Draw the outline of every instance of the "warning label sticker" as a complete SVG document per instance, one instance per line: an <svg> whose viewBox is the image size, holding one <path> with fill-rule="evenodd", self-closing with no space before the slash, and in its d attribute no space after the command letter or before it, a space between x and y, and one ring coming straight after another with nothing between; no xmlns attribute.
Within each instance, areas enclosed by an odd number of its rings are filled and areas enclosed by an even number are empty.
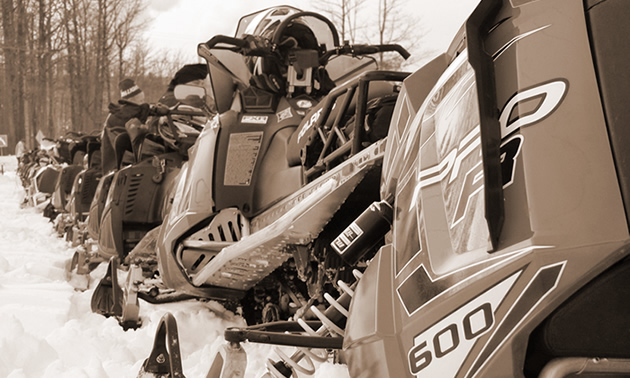
<svg viewBox="0 0 630 378"><path fill-rule="evenodd" d="M230 134L224 178L224 186L246 186L250 185L254 169L261 146L263 135L262 131L254 132L236 133Z"/></svg>

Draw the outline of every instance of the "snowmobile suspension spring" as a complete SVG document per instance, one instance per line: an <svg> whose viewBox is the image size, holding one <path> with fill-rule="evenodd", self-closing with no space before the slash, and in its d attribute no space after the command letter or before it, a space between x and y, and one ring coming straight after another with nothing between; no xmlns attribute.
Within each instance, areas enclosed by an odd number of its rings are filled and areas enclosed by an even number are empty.
<svg viewBox="0 0 630 378"><path fill-rule="evenodd" d="M337 300L327 293L323 295L330 306L323 312L313 305L310 309L321 322L323 324L316 330L310 327L303 318L298 318L297 322L304 330L308 335L317 337L336 336L344 337L344 331L339 325L349 314L348 309L356 286L362 275L358 270L354 270L353 274L357 280L350 286L342 281L337 282L343 293ZM315 368L313 360L317 361L321 363L327 361L328 357L328 352L323 349L321 354L315 353L311 348L299 347L290 357L279 348L274 347L276 354L280 357L281 361L275 362L269 358L266 364L269 374L276 378L298 377L298 371L309 376L315 374ZM304 359L304 364L298 364Z"/></svg>

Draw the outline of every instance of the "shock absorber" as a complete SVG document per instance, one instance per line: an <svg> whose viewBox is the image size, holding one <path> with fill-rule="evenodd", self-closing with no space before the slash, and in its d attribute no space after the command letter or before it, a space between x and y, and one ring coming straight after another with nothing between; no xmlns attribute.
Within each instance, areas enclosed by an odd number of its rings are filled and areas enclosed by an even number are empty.
<svg viewBox="0 0 630 378"><path fill-rule="evenodd" d="M342 281L337 282L343 293L337 300L329 294L325 292L324 297L330 306L323 312L313 305L310 309L319 320L322 325L315 331L310 324L300 317L297 322L308 336L316 338L337 338L342 340L344 334L343 325L348 315L349 306L356 286L362 274L358 270L354 270L353 273L356 279L355 283L350 287ZM298 372L308 375L312 375L316 372L313 360L320 362L325 362L328 358L328 352L322 348L323 354L318 354L312 350L316 348L305 346L296 346L296 350L290 357L278 347L274 348L276 354L280 357L279 361L275 362L270 359L267 361L268 377L281 378L298 377ZM305 364L299 364L303 360Z"/></svg>

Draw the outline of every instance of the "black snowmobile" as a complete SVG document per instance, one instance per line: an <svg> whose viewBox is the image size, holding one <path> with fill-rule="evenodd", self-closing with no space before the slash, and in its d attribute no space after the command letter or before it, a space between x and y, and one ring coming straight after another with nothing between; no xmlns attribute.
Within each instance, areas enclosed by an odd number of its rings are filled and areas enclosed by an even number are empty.
<svg viewBox="0 0 630 378"><path fill-rule="evenodd" d="M116 171L112 178L108 193L108 198L103 207L100 217L98 239L98 250L100 255L107 259L115 256L122 261L147 232L160 225L164 216L165 198L167 193L171 188L182 164L187 157L188 148L193 144L205 123L207 112L179 103L173 109L162 109L163 117L153 120L154 125L148 125L156 131L142 135L142 141L135 141L129 138L128 148L134 155L132 163ZM129 134L122 134L121 137L126 138Z"/></svg>
<svg viewBox="0 0 630 378"><path fill-rule="evenodd" d="M60 235L65 235L68 241L73 239L72 229L77 227L78 223L84 221L86 209L81 207L81 202L91 201L97 181L100 176L94 176L93 172L97 171L100 167L99 153L100 149L100 137L98 131L89 134L77 133L70 133L59 139L57 149L60 156L69 163L61 168L55 189L50 202L50 211L54 219L54 226Z"/></svg>
<svg viewBox="0 0 630 378"><path fill-rule="evenodd" d="M54 155L51 151L55 144L47 141L46 145L28 152L23 155L19 164L18 170L23 187L25 191L25 196L23 204L43 209L47 206L54 190L59 174L59 168Z"/></svg>
<svg viewBox="0 0 630 378"><path fill-rule="evenodd" d="M390 129L381 185L382 201L365 212L331 244L349 263L360 257L372 241L363 237L386 235L386 243L374 257L358 282L322 314L319 323L305 327L302 321L226 330L227 349L237 350L243 340L300 347L293 355L268 364L272 377L296 376L298 369L308 370L315 356L328 358L326 351L318 354L312 348L339 349L352 377L618 377L630 375L630 347L625 332L630 326L630 307L627 300L630 275L630 200L628 154L630 112L624 102L629 96L627 59L630 53L626 15L630 13L630 2L619 0L564 0L516 1L481 0L448 51L405 79ZM209 377L228 377L230 369L244 371L245 365L234 366L223 355L216 358Z"/></svg>
<svg viewBox="0 0 630 378"><path fill-rule="evenodd" d="M39 142L38 148L24 155L18 169L26 194L25 203L42 209L43 215L53 221L60 212L64 212L74 178L80 169L84 152L84 146L81 142L82 133L68 132L66 135L57 139L43 138Z"/></svg>
<svg viewBox="0 0 630 378"><path fill-rule="evenodd" d="M76 266L77 272L88 272L99 263L110 261L107 273L95 289L92 299L92 311L108 316L113 315L119 317L124 327L138 327L137 313L123 312L118 300L123 300L122 296L112 299L118 289L116 279L117 267L122 264L127 269L131 260L141 269L128 273L135 278L131 282L141 281L145 278L151 278L157 269L157 260L154 248L147 251L147 245L136 246L150 232L155 233L169 207L167 195L172 189L181 166L188 157L188 150L197 138L212 109L201 109L187 104L188 90L202 87L180 87L175 90L183 100L170 108L160 105L153 108L156 117L147 121L148 131L135 136L123 132L117 137L115 148L120 168L102 178L91 205L89 218L93 217L99 221L88 220L88 232L95 242L93 248L80 248L73 259L72 270ZM133 155L129 165L125 165L124 154ZM133 306L137 307L135 296L131 299ZM135 249L136 253L127 259L130 252ZM204 104L194 104L203 108L208 106Z"/></svg>

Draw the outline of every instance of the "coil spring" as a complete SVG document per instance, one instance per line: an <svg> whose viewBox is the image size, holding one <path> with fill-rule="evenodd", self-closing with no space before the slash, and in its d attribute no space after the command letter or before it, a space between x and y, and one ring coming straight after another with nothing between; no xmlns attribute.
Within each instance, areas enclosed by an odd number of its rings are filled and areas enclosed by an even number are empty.
<svg viewBox="0 0 630 378"><path fill-rule="evenodd" d="M297 319L298 324L304 329L304 332L311 336L320 337L333 336L337 335L343 337L345 333L327 314L333 309L347 319L349 314L348 309L340 303L341 299L345 297L349 306L349 299L353 297L355 287L363 274L357 270L352 270L356 280L350 287L342 281L338 281L337 284L343 292L339 299L335 299L329 294L325 292L324 297L330 305L324 313L314 306L309 307L311 310L323 324L316 330L312 329L302 318ZM283 362L284 372L279 368L279 364L270 359L266 361L267 375L276 378L298 377L298 371L311 377L315 372L315 366L313 360L321 363L328 361L328 351L322 350L323 354L318 354L310 348L298 347L290 357L278 347L274 347L274 350ZM304 364L299 363L303 360Z"/></svg>

